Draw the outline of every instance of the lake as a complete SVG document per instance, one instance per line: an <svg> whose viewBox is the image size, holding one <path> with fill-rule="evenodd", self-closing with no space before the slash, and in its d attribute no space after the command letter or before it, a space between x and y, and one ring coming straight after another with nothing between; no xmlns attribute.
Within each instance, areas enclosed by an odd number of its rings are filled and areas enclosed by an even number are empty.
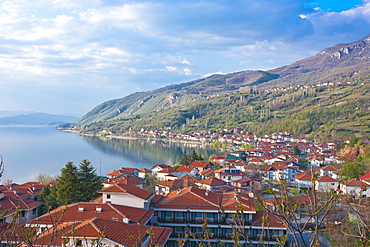
<svg viewBox="0 0 370 247"><path fill-rule="evenodd" d="M81 136L75 133L57 130L54 126L0 126L0 154L3 158L5 166L5 170L1 179L0 183L6 179L10 179L17 183L21 183L34 180L34 176L39 173L57 175L67 162L72 161L76 166L82 159L88 159L96 169L98 175L104 175L117 168L124 167L133 167L138 168L145 167L149 169L156 164L166 164L171 165L177 163L181 158L184 153L190 154L194 149L199 154L203 155L207 160L210 155L215 154L219 155L222 153L211 148L178 144L169 144L162 141L127 140L123 139L111 139L88 136Z"/></svg>

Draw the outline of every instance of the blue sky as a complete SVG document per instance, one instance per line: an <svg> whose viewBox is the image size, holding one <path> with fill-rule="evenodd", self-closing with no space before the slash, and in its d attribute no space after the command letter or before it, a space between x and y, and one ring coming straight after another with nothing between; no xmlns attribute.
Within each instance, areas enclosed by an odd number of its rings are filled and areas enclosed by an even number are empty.
<svg viewBox="0 0 370 247"><path fill-rule="evenodd" d="M0 92L2 92L0 110L15 110L36 111L59 114L83 114L104 101L125 96L134 92L152 90L166 85L190 81L215 73L226 73L244 70L267 69L275 68L313 55L325 48L335 44L355 41L370 34L370 0L323 1L291 0L161 0L152 1L115 0L1 0L0 5Z"/></svg>

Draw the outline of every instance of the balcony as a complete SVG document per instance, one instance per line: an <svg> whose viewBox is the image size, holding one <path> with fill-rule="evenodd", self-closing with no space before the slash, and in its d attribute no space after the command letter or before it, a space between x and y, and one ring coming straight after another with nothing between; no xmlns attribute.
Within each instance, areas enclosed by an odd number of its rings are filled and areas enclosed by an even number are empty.
<svg viewBox="0 0 370 247"><path fill-rule="evenodd" d="M158 218L158 223L172 223L177 224L175 223L182 224L196 224L201 225L203 224L205 219L201 218L199 218L188 220L184 218L180 217L172 218L174 217L167 217L163 218ZM207 224L212 225L232 225L234 224L233 220L230 219L229 218L227 222L225 219L218 219L210 218L212 219L207 219ZM249 221L249 222L243 221L244 226L249 226L253 223Z"/></svg>

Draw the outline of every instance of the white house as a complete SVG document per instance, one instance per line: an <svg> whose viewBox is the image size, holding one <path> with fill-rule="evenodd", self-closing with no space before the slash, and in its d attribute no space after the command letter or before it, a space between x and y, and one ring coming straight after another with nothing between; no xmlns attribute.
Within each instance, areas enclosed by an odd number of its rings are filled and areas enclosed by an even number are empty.
<svg viewBox="0 0 370 247"><path fill-rule="evenodd" d="M103 195L103 203L110 203L119 205L123 205L132 207L148 209L150 208L150 202L155 194L149 192L140 188L132 186L121 184L116 184L111 186L100 191Z"/></svg>
<svg viewBox="0 0 370 247"><path fill-rule="evenodd" d="M355 179L348 180L340 183L340 190L344 193L348 195L352 195L354 197L366 197L366 198L370 197L370 184L364 182L359 179L355 178ZM366 189L363 192L362 187Z"/></svg>
<svg viewBox="0 0 370 247"><path fill-rule="evenodd" d="M315 190L322 192L330 192L338 190L339 186L339 181L327 175L323 175L323 176L318 177L316 181L315 182Z"/></svg>

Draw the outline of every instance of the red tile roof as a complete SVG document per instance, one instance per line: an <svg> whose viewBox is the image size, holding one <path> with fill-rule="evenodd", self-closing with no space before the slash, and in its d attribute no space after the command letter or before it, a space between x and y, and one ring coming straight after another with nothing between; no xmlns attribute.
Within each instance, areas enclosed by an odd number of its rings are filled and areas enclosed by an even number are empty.
<svg viewBox="0 0 370 247"><path fill-rule="evenodd" d="M225 185L226 183L226 182L220 179L216 178L206 178L208 179L204 179L197 182L197 184L207 185L210 186L218 186Z"/></svg>
<svg viewBox="0 0 370 247"><path fill-rule="evenodd" d="M276 216L272 214L265 210L261 210L263 211L257 211L256 214L253 215L253 221L252 226L271 227L280 227L285 228L285 227L282 221Z"/></svg>
<svg viewBox="0 0 370 247"><path fill-rule="evenodd" d="M328 165L323 167L322 166L321 170L326 171L337 171L338 169L330 165Z"/></svg>
<svg viewBox="0 0 370 247"><path fill-rule="evenodd" d="M370 185L356 178L354 179L352 179L345 181L342 182L340 183L346 186L353 187L359 187L363 186L370 187Z"/></svg>
<svg viewBox="0 0 370 247"><path fill-rule="evenodd" d="M133 195L137 197L145 200L152 196L152 193L150 192L137 187L123 184L115 184L107 188L101 190L100 193L125 193Z"/></svg>
<svg viewBox="0 0 370 247"><path fill-rule="evenodd" d="M128 246L138 246L147 240L152 237L148 242L149 246L160 245L158 246L163 246L166 242L170 235L171 231L170 229L162 227L142 226L136 225L132 225L120 222L106 220L104 219L96 218L91 220L82 222L76 226L75 230L68 233L63 236L71 239L72 238L76 238L95 237L99 236L99 233L104 233L104 238L113 242L112 244L120 243L121 245ZM152 231L153 235L152 236L148 234L148 231Z"/></svg>
<svg viewBox="0 0 370 247"><path fill-rule="evenodd" d="M195 167L199 167L204 168L208 166L214 166L212 165L214 164L209 161L202 161L197 160L193 161L190 165L190 166Z"/></svg>
<svg viewBox="0 0 370 247"><path fill-rule="evenodd" d="M193 187L191 187L170 193L154 206L154 208L179 209L185 209L190 208L190 209L213 210L219 210L222 206L227 210L231 210L236 211L241 202L244 211L255 211L254 200L250 198L246 194L228 193L217 193Z"/></svg>
<svg viewBox="0 0 370 247"><path fill-rule="evenodd" d="M369 178L370 178L370 172L366 172L365 175L362 176L358 179L362 180L365 180Z"/></svg>
<svg viewBox="0 0 370 247"><path fill-rule="evenodd" d="M59 222L80 221L90 218L98 217L110 220L118 220L122 222L124 218L129 219L130 222L140 224L146 224L150 220L153 215L153 211L140 208L136 208L132 207L113 204L105 203L83 202L65 206L61 206L53 210L49 213L43 215L31 221L31 223L38 224L46 223L55 221Z"/></svg>
<svg viewBox="0 0 370 247"><path fill-rule="evenodd" d="M317 182L338 182L337 180L333 178L326 175L322 176L321 176L317 178Z"/></svg>

